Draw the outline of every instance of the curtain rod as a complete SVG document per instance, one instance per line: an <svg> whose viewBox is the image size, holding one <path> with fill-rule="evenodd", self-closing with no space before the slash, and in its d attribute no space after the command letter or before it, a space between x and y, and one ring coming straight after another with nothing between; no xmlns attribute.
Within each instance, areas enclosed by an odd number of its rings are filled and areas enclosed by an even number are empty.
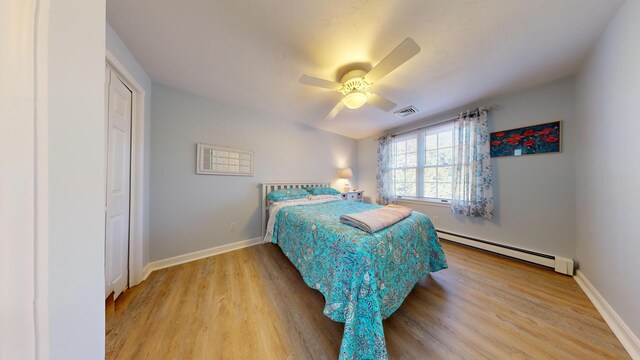
<svg viewBox="0 0 640 360"><path fill-rule="evenodd" d="M399 132L393 133L390 135L393 137L411 132L416 131L432 126L451 121L455 120L459 117L458 116L454 116L454 117L449 118L430 123L426 125L422 125L418 127L405 130ZM487 107L484 107L487 111L496 109L498 108L498 104L494 104ZM473 113L479 111L480 107L478 107L473 110L467 112ZM468 111L463 111L466 112Z"/></svg>

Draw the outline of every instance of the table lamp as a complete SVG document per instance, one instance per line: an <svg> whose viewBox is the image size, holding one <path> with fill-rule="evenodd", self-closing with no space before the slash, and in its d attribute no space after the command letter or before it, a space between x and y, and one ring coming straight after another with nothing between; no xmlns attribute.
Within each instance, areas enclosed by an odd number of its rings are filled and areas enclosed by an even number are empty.
<svg viewBox="0 0 640 360"><path fill-rule="evenodd" d="M341 169L339 173L339 179L343 179L346 180L345 182L344 189L344 193L349 192L350 188L349 179L354 176L353 175L351 168L347 167L342 169Z"/></svg>

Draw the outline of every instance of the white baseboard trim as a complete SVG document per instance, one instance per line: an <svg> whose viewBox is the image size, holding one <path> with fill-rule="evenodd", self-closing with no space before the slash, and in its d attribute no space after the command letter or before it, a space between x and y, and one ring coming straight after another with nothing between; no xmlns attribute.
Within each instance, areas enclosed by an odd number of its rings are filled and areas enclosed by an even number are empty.
<svg viewBox="0 0 640 360"><path fill-rule="evenodd" d="M640 360L640 341L636 335L631 330L604 298L590 282L582 271L577 270L574 279L592 302L600 314L629 354L632 359L636 360Z"/></svg>
<svg viewBox="0 0 640 360"><path fill-rule="evenodd" d="M502 255L532 263L551 268L560 273L572 276L574 263L572 259L562 257L554 255L543 254L528 250L513 247L491 242L486 240L477 239L462 235L457 235L447 231L441 230L437 230L437 234L439 238L464 245Z"/></svg>
<svg viewBox="0 0 640 360"><path fill-rule="evenodd" d="M232 243L206 249L186 254L173 257L152 262L146 265L144 269L143 280L144 280L154 271L178 265L197 260L252 246L263 243L263 237L257 237L251 239L239 241Z"/></svg>
<svg viewBox="0 0 640 360"><path fill-rule="evenodd" d="M148 263L148 264L144 266L143 270L142 281L145 281L151 273L153 271L151 266L152 264L153 263Z"/></svg>

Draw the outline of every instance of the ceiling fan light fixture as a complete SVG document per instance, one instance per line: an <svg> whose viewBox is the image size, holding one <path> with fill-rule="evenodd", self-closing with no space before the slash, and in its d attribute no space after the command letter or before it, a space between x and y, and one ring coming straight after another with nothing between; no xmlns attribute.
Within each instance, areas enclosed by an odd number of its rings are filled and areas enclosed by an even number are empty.
<svg viewBox="0 0 640 360"><path fill-rule="evenodd" d="M342 101L347 108L352 109L356 109L364 105L367 100L367 95L363 92L358 90L354 90L343 97Z"/></svg>
<svg viewBox="0 0 640 360"><path fill-rule="evenodd" d="M414 40L410 38L406 38L403 42L394 49L369 71L361 69L356 69L349 71L342 75L340 82L330 80L326 80L306 75L300 77L299 82L303 84L336 91L344 96L324 119L331 120L345 107L349 109L356 109L361 107L366 103L378 108L383 111L388 112L398 105L394 102L384 97L369 91L369 87L381 79L420 52L420 48Z"/></svg>

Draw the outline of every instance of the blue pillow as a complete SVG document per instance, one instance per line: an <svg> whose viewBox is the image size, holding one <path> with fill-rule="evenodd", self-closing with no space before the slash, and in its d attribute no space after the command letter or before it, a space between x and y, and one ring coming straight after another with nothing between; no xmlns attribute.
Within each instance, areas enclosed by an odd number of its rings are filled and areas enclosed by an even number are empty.
<svg viewBox="0 0 640 360"><path fill-rule="evenodd" d="M306 190L313 195L340 195L341 193L337 190L333 188L327 187L305 187L305 191Z"/></svg>
<svg viewBox="0 0 640 360"><path fill-rule="evenodd" d="M273 201L283 201L296 199L305 198L311 194L302 188L287 188L285 189L281 189L272 191L267 195L267 199Z"/></svg>

